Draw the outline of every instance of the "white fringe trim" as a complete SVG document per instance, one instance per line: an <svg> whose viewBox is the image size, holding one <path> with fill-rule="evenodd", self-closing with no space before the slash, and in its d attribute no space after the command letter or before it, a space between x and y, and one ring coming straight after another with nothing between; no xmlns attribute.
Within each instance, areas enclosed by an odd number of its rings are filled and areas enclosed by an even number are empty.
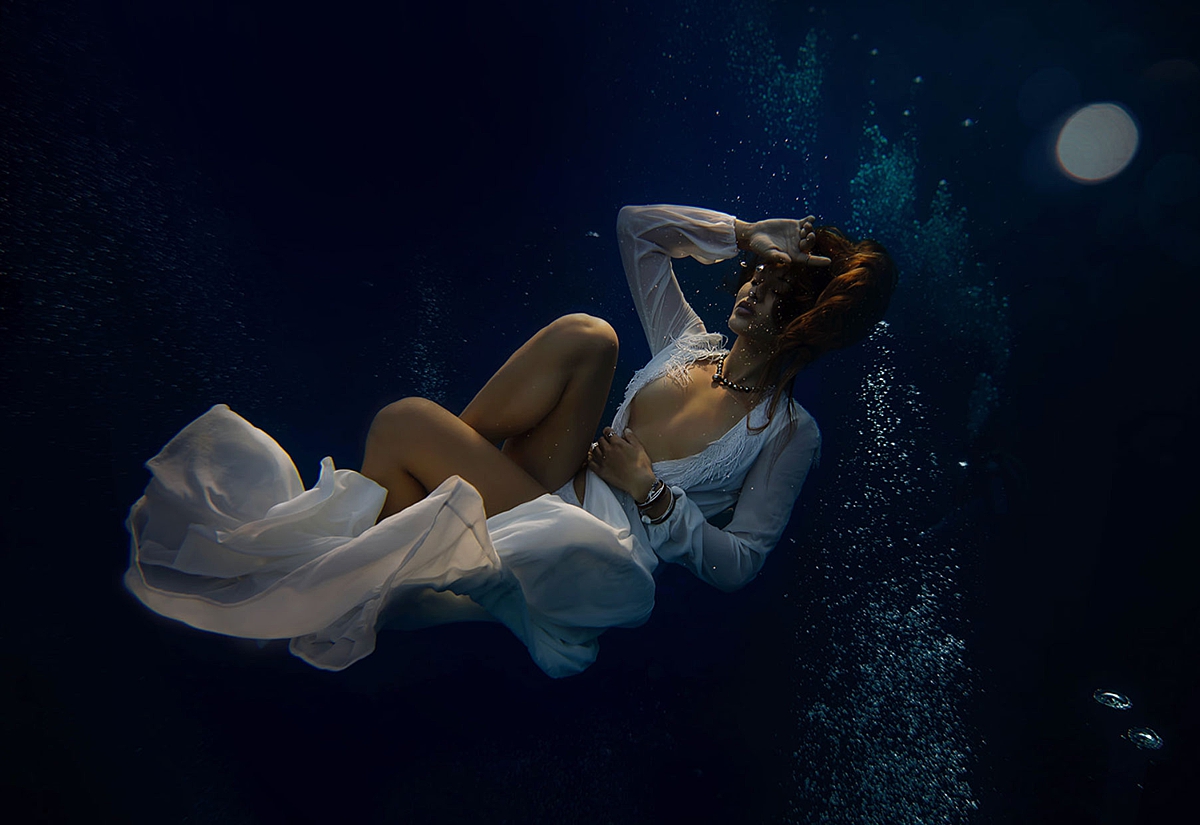
<svg viewBox="0 0 1200 825"><path fill-rule="evenodd" d="M685 490L712 481L729 481L740 466L747 469L752 462L746 461L747 454L760 448L755 440L767 436L767 429L752 433L744 419L698 454L679 459L656 462L655 467L666 481ZM698 362L714 359L728 352L723 335L716 333L682 335L666 346L644 367L633 375L625 390L625 396L614 419L613 428L620 432L628 425L631 401L643 387L665 375L684 387L691 381L689 367ZM748 415L750 427L761 427L765 422L769 398L765 398ZM794 415L793 404L789 399L785 415Z"/></svg>

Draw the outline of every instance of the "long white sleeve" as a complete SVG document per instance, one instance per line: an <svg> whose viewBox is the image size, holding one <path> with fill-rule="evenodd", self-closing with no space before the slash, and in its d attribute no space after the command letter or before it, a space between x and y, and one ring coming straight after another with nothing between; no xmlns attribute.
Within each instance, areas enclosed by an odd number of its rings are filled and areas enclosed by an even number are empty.
<svg viewBox="0 0 1200 825"><path fill-rule="evenodd" d="M725 591L737 590L753 579L785 530L796 498L820 448L820 433L813 419L799 405L789 404L775 412L780 425L773 428L744 478L732 520L723 529L708 523L700 505L680 486L671 485L676 498L674 512L660 525L644 525L650 546L660 559L685 566L703 580ZM707 332L701 320L685 300L670 263L673 258L691 257L707 265L736 256L738 250L733 216L710 210L675 205L625 206L618 216L617 232L624 269L653 356L685 335ZM794 415L795 424L788 438L787 416ZM699 499L705 496L698 488L694 492Z"/></svg>
<svg viewBox="0 0 1200 825"><path fill-rule="evenodd" d="M787 435L787 427L781 428L762 449L746 476L731 522L723 529L708 523L700 509L680 487L671 487L676 499L675 511L663 524L645 526L651 546L662 560L682 564L703 580L726 592L739 589L754 578L786 529L795 501L820 447L820 434L815 422L805 412L800 417L790 439L780 447ZM787 415L787 410L779 410L776 415Z"/></svg>
<svg viewBox="0 0 1200 825"><path fill-rule="evenodd" d="M671 258L691 257L707 265L736 256L738 251L733 216L710 210L674 205L624 206L618 216L617 233L621 257L636 308L653 356L680 335L706 332L703 323L684 298L671 264Z"/></svg>

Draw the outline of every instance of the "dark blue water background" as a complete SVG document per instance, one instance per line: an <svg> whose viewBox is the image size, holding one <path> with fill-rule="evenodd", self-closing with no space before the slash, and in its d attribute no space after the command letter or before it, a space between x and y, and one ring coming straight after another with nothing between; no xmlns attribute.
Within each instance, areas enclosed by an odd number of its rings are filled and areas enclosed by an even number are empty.
<svg viewBox="0 0 1200 825"><path fill-rule="evenodd" d="M4 543L8 564L5 744L19 759L5 774L6 798L37 822L1163 822L1197 765L1196 456L1197 158L1197 15L1169 4L1033 3L1013 5L737 2L432 4L101 3L85 11L58 0L0 3L2 179L0 210ZM322 455L354 469L373 412L396 397L420 393L458 410L521 341L559 314L583 310L610 319L624 342L617 389L648 356L621 274L612 227L621 204L665 201L708 206L751 218L807 213L878 237L896 253L904 280L885 332L803 375L796 393L825 430L825 461L811 476L784 541L753 586L725 596L671 570L645 628L607 633L595 667L561 683L546 679L505 629L477 625L381 635L377 654L339 675L314 671L284 650L202 634L151 615L123 592L124 515L148 479L140 464L194 416L222 401L277 438L312 484ZM1143 141L1129 169L1101 186L1066 184L1039 152L1056 120L1078 103L1116 99L1136 115ZM729 310L717 267L680 266L686 290L714 329ZM1145 755L1118 736L1135 722L1158 730L1168 748ZM1090 700L1096 687L1130 693L1136 707L1121 718Z"/></svg>

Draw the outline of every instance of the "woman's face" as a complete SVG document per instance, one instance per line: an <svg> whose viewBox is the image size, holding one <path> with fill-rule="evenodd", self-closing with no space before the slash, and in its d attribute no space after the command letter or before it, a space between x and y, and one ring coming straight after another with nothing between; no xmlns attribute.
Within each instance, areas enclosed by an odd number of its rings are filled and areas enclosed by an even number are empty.
<svg viewBox="0 0 1200 825"><path fill-rule="evenodd" d="M793 289L788 268L758 265L748 280L739 288L733 309L728 322L729 329L737 336L765 344L774 340L782 331L773 317L778 301Z"/></svg>

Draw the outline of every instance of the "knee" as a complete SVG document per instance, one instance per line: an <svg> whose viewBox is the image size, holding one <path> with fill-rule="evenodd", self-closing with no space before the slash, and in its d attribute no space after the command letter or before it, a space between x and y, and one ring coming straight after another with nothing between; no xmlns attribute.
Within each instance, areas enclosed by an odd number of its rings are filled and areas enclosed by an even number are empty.
<svg viewBox="0 0 1200 825"><path fill-rule="evenodd" d="M557 346L561 346L565 352L573 353L578 357L592 361L616 364L619 347L617 334L611 325L604 319L584 313L575 313L560 317L551 324L549 329L555 339Z"/></svg>
<svg viewBox="0 0 1200 825"><path fill-rule="evenodd" d="M385 435L390 438L398 437L411 430L415 426L430 422L446 411L438 404L425 398L413 396L401 399L387 405L376 414L372 422L371 434Z"/></svg>

